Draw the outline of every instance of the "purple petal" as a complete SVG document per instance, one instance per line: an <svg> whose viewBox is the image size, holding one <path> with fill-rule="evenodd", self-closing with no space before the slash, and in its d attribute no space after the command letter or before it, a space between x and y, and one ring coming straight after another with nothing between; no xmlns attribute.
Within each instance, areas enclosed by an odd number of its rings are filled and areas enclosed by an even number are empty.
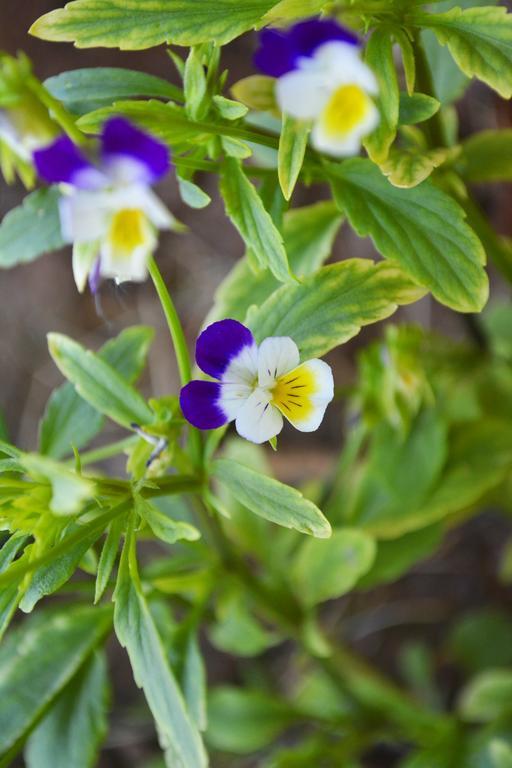
<svg viewBox="0 0 512 768"><path fill-rule="evenodd" d="M356 46L360 44L356 35L332 19L311 19L294 25L286 30L266 29L262 30L259 37L260 45L254 56L254 64L263 73L273 77L279 77L296 68L298 60L302 57L311 57L318 48L325 43L333 41L341 41Z"/></svg>
<svg viewBox="0 0 512 768"><path fill-rule="evenodd" d="M221 384L214 382L194 380L182 388L180 395L180 403L183 414L186 420L199 429L205 430L217 428L227 423L228 419L218 404L221 390Z"/></svg>
<svg viewBox="0 0 512 768"><path fill-rule="evenodd" d="M220 379L230 363L241 352L243 348L254 344L254 339L251 331L239 322L231 318L214 323L206 328L199 337L196 344L196 361L201 370L215 378Z"/></svg>
<svg viewBox="0 0 512 768"><path fill-rule="evenodd" d="M98 293L101 280L101 262L100 258L97 258L90 273L88 278L89 286L92 294L95 295Z"/></svg>
<svg viewBox="0 0 512 768"><path fill-rule="evenodd" d="M254 55L253 61L255 66L263 73L269 76L278 78L295 68L296 55L291 43L290 37L286 32L273 29L265 29L260 32L259 38L260 46Z"/></svg>
<svg viewBox="0 0 512 768"><path fill-rule="evenodd" d="M34 151L33 156L37 172L41 179L49 183L68 183L81 188L88 189L97 188L105 182L102 175L87 159L70 139L66 136L60 136L50 146Z"/></svg>
<svg viewBox="0 0 512 768"><path fill-rule="evenodd" d="M344 42L356 46L360 45L358 37L353 33L332 19L311 19L299 23L290 28L290 32L291 44L297 56L308 57L312 56L317 48L328 42L337 41Z"/></svg>
<svg viewBox="0 0 512 768"><path fill-rule="evenodd" d="M133 180L145 181L149 183L157 180L166 174L170 167L170 155L166 146L152 136L136 127L127 120L121 117L115 117L108 120L104 125L101 139L102 143L102 156L105 163L115 170L116 165L128 161L138 178Z"/></svg>

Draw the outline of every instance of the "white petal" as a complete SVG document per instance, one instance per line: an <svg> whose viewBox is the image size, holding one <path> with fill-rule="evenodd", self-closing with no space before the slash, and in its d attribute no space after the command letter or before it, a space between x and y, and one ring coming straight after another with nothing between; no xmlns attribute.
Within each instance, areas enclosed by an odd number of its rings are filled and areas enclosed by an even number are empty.
<svg viewBox="0 0 512 768"><path fill-rule="evenodd" d="M242 384L251 387L251 392L257 379L258 371L258 348L256 344L244 346L237 356L232 359L222 376L222 383Z"/></svg>
<svg viewBox="0 0 512 768"><path fill-rule="evenodd" d="M288 337L269 337L263 341L259 348L258 357L258 380L260 386L268 386L273 384L278 377L297 367L300 360L299 351L294 341Z"/></svg>
<svg viewBox="0 0 512 768"><path fill-rule="evenodd" d="M127 209L133 209L142 210L153 224L159 229L171 229L176 220L161 201L146 184L131 184L123 187L116 187L109 192L108 201L108 206L111 212Z"/></svg>
<svg viewBox="0 0 512 768"><path fill-rule="evenodd" d="M253 392L253 388L247 384L241 383L223 383L220 391L221 393L218 402L219 406L225 414L228 421L232 421L237 418L242 408Z"/></svg>
<svg viewBox="0 0 512 768"><path fill-rule="evenodd" d="M378 83L372 70L362 61L358 48L349 44L338 41L332 41L321 46L316 50L310 67L314 69L323 79L324 86L332 90L343 84L353 84L358 85L372 95L378 94Z"/></svg>
<svg viewBox="0 0 512 768"><path fill-rule="evenodd" d="M328 404L332 401L334 394L334 385L332 371L329 365L320 359L313 359L304 363L280 379L273 393L273 401L276 406L292 425L300 431L305 432L315 431L322 421Z"/></svg>
<svg viewBox="0 0 512 768"><path fill-rule="evenodd" d="M100 238L106 234L109 220L108 201L108 193L79 191L63 196L59 199L59 209L62 233L64 240L71 243L78 242L89 242Z"/></svg>
<svg viewBox="0 0 512 768"><path fill-rule="evenodd" d="M330 89L324 82L324 78L317 73L299 69L288 73L278 79L276 85L276 97L278 105L283 112L299 119L313 119L322 111L330 95Z"/></svg>
<svg viewBox="0 0 512 768"><path fill-rule="evenodd" d="M281 432L283 425L283 419L281 414L270 402L270 395L266 392L260 389L256 389L246 401L240 410L236 419L236 428L239 435L252 442L259 444L264 443Z"/></svg>
<svg viewBox="0 0 512 768"><path fill-rule="evenodd" d="M86 285L87 279L90 272L99 253L99 245L98 241L94 241L83 243L76 243L73 245L72 258L72 265L74 278L79 292L82 293Z"/></svg>

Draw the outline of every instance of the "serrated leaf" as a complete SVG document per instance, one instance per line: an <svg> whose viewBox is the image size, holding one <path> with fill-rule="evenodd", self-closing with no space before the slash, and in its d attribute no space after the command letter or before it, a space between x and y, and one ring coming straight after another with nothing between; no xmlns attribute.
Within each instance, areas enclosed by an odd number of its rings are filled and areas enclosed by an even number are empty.
<svg viewBox="0 0 512 768"><path fill-rule="evenodd" d="M199 733L188 713L182 696L168 662L168 658L143 594L136 574L130 572L128 561L130 548L135 544L130 538L125 542L114 598L115 602L114 623L117 637L128 653L136 683L143 690L157 726L160 744L166 755L166 765L170 768L206 768L208 762Z"/></svg>
<svg viewBox="0 0 512 768"><path fill-rule="evenodd" d="M441 105L439 101L433 97L422 93L414 93L410 94L404 93L400 93L399 110L399 125L412 125L426 121L439 111Z"/></svg>
<svg viewBox="0 0 512 768"><path fill-rule="evenodd" d="M39 429L39 453L58 459L72 452L72 447L79 449L88 443L103 427L103 418L99 412L78 395L74 387L69 381L54 390L48 401ZM139 377L145 365L149 349L154 337L154 330L146 326L133 326L122 331L117 337L106 342L97 354L131 384Z"/></svg>
<svg viewBox="0 0 512 768"><path fill-rule="evenodd" d="M74 678L69 683L29 738L25 751L26 768L93 768L98 758L98 749L107 731L108 679L107 665L104 652L95 652L85 663Z"/></svg>
<svg viewBox="0 0 512 768"><path fill-rule="evenodd" d="M507 182L512 180L512 129L504 129L500 130L490 130L481 132L472 136L463 143L461 155L459 159L462 174L467 181L476 183L483 182Z"/></svg>
<svg viewBox="0 0 512 768"><path fill-rule="evenodd" d="M401 149L392 149L386 161L380 167L383 173L396 188L412 188L417 186L430 176L434 170L445 162L452 153L452 149L435 149L426 151Z"/></svg>
<svg viewBox="0 0 512 768"><path fill-rule="evenodd" d="M233 159L227 159L223 165L220 188L224 201L226 212L244 240L247 246L254 254L263 268L269 268L278 280L282 282L289 282L292 278L289 268L282 236L274 224L270 215L266 210L258 193L244 173L239 163Z"/></svg>
<svg viewBox="0 0 512 768"><path fill-rule="evenodd" d="M290 210L285 213L283 223L283 238L292 272L300 278L314 273L330 255L334 241L343 219L333 202L329 201ZM230 316L243 322L250 306L254 305L259 306L281 285L268 270L254 273L246 257L237 262L217 291L214 306L204 324Z"/></svg>
<svg viewBox="0 0 512 768"><path fill-rule="evenodd" d="M258 342L269 336L291 336L297 344L303 359L320 356L357 335L361 327L388 317L396 311L398 305L411 303L424 296L424 291L416 286L400 269L387 262L375 263L364 259L352 259L324 267L314 275L305 279L298 286L283 286L272 294L260 307L249 312L247 320Z"/></svg>
<svg viewBox="0 0 512 768"><path fill-rule="evenodd" d="M377 127L363 142L370 157L375 163L381 163L387 158L390 148L396 136L399 113L399 90L396 69L393 57L393 41L391 35L391 29L383 26L376 29L371 36L365 51L365 61L373 71L378 81L379 93L377 99L380 115L380 121Z"/></svg>
<svg viewBox="0 0 512 768"><path fill-rule="evenodd" d="M351 590L361 576L369 570L375 558L376 548L374 539L363 531L349 528L341 528L333 531L332 537L325 541L309 539L302 542L293 559L290 571L291 582L299 599L307 606L313 606L326 600L342 596Z"/></svg>
<svg viewBox="0 0 512 768"><path fill-rule="evenodd" d="M278 156L278 177L283 195L286 200L290 199L302 167L311 125L308 121L298 120L283 113L282 125L279 143Z"/></svg>
<svg viewBox="0 0 512 768"><path fill-rule="evenodd" d="M413 189L399 189L390 184L375 165L364 159L355 158L344 162L341 166L330 165L330 175L335 199L359 236L370 236L376 248L383 256L396 262L419 284L430 290L438 301L460 312L479 312L485 304L488 296L488 280L484 269L485 253L480 241L466 222L464 210L447 194L427 181Z"/></svg>
<svg viewBox="0 0 512 768"><path fill-rule="evenodd" d="M41 716L57 694L67 685L108 630L111 623L111 607L96 608L67 606L64 610L47 614L42 611L34 622L26 621L17 632L16 652L2 655L0 662L0 730L2 737L0 751L4 754L20 741Z"/></svg>
<svg viewBox="0 0 512 768"><path fill-rule="evenodd" d="M50 333L48 339L50 353L60 371L73 383L78 393L97 410L123 426L128 428L134 422L143 425L153 422L153 413L143 398L117 371L98 356L62 334Z"/></svg>
<svg viewBox="0 0 512 768"><path fill-rule="evenodd" d="M224 459L219 459L212 463L211 473L220 482L225 485L237 500L254 513L279 525L321 538L329 537L331 533L331 526L318 508L295 489L263 475L235 461Z"/></svg>
<svg viewBox="0 0 512 768"><path fill-rule="evenodd" d="M32 26L29 33L46 40L74 43L78 48L101 47L117 47L123 50L140 50L164 43L187 46L210 41L222 45L255 26L261 18L274 4L274 0L219 0L213 4L210 0L75 0L62 8L51 11L40 18Z"/></svg>
<svg viewBox="0 0 512 768"><path fill-rule="evenodd" d="M42 254L57 250L65 244L62 236L58 205L60 193L57 187L53 187L34 191L26 196L22 204L12 210L4 217L0 226L0 268L9 268L19 264L32 261Z"/></svg>
<svg viewBox="0 0 512 768"><path fill-rule="evenodd" d="M512 16L504 6L492 7L462 8L456 7L443 14L419 14L414 17L415 22L425 27L432 29L440 43L447 46L460 69L469 77L475 76L497 91L504 98L510 98L512 94Z"/></svg>
<svg viewBox="0 0 512 768"><path fill-rule="evenodd" d="M53 96L63 103L68 110L77 115L82 115L110 105L119 100L141 97L183 101L183 93L178 88L162 78L142 72L116 67L95 67L72 70L46 79L44 85Z"/></svg>

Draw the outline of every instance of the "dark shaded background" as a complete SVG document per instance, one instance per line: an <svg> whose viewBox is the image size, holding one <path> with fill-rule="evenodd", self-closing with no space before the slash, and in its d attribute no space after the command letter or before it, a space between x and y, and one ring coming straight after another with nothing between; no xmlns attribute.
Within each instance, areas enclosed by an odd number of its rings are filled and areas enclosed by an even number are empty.
<svg viewBox="0 0 512 768"><path fill-rule="evenodd" d="M158 396L178 390L177 370L161 310L150 284L118 288L111 283L103 284L99 310L90 294L78 295L73 281L69 249L0 274L0 401L13 441L26 450L37 446L37 425L47 398L61 378L47 353L46 332L61 331L94 348L130 324L146 323L158 329L143 387L146 393ZM396 649L406 640L427 638L434 644L440 643L452 617L474 606L489 604L511 610L511 593L496 583L495 561L508 528L499 518L489 514L450 535L440 553L394 585L350 598L351 619L345 630L354 646L390 674L396 674ZM243 244L226 217L216 191L216 178L205 175L199 182L214 200L204 211L195 211L182 204L172 177L158 191L174 214L191 227L186 234L163 234L158 254L160 266L180 312L191 346L219 283L243 252ZM175 73L163 47L131 54L114 50L75 50L71 45L46 43L27 36L26 31L37 17L61 4L50 0L2 0L0 7L0 48L14 54L20 48L32 58L36 73L42 79L66 70L90 66L124 66L175 79ZM342 441L342 414L333 407L320 432L306 436L286 432L279 446L285 449L272 457L279 475L292 483L327 472ZM136 711L125 707L114 711L111 734L101 765L106 768L148 766L157 749L152 728L143 724ZM463 133L511 124L509 107L479 84L473 85L459 108ZM412 307L400 310L392 321L415 321L458 338L469 333L468 321L427 298ZM338 386L350 384L354 377L356 351L383 330L375 325L330 355ZM494 186L478 193L499 232L512 235L511 218L512 196L509 188ZM254 37L248 34L223 50L223 64L230 69L230 83L249 73ZM206 647L211 681L235 682L240 679L237 662ZM369 243L358 239L345 227L336 243L334 259L375 255ZM118 697L126 703L136 700L124 656L116 649L111 658ZM26 191L18 184L8 188L0 182L0 216L20 203ZM384 747L368 757L367 768L392 768L398 755ZM287 651L269 655L268 671L280 679L286 678ZM447 702L454 691L453 672L441 662L438 674ZM321 188L297 192L293 205L310 203L324 195ZM330 622L341 621L349 606L343 600ZM493 275L494 295L509 295L500 280ZM240 761L236 765L249 767L251 761ZM235 765L219 760L216 766Z"/></svg>

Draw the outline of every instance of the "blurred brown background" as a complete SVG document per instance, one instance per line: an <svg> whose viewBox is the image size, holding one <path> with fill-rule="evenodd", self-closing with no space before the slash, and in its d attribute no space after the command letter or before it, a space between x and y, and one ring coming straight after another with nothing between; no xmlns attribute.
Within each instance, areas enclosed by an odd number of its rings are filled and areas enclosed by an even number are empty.
<svg viewBox="0 0 512 768"><path fill-rule="evenodd" d="M51 390L61 379L47 353L46 335L50 330L66 333L94 349L129 324L146 323L157 328L157 337L151 353L149 370L143 384L146 394L156 396L178 391L177 371L162 313L150 284L117 287L112 283L103 284L99 309L90 294L78 295L73 281L69 249L39 259L35 263L0 273L0 407L5 414L12 440L27 450L37 446L37 424ZM392 674L396 645L405 638L423 637L426 625L433 636L441 635L451 615L478 603L510 604L510 596L498 590L493 576L496 551L500 544L503 523L487 516L454 533L436 558L417 568L397 584L354 599L352 625L346 628L354 645ZM209 308L216 287L243 252L242 242L225 216L216 191L216 178L203 175L198 181L214 200L210 206L199 212L183 206L171 177L158 190L173 213L190 227L186 234L163 234L158 254L160 266L178 307L191 345ZM26 30L38 16L60 5L52 0L2 0L0 7L0 49L13 53L22 48L31 58L37 75L43 80L62 71L90 66L121 66L139 69L176 80L176 75L163 47L131 54L114 50L75 50L71 45L46 43L27 36ZM279 443L286 449L273 458L280 476L292 482L327 471L342 440L342 411L332 406L321 432L297 439L290 429ZM155 744L151 729L116 720L102 766L149 766L149 755ZM511 125L511 109L483 86L473 85L459 108L463 135L485 128ZM458 337L469 332L464 319L427 299L394 315L393 321L415 321ZM380 326L366 328L355 340L331 354L338 386L353 382L356 350L381 333ZM510 219L512 196L510 189L495 186L479 192L481 201L501 234L512 234ZM223 64L230 69L230 84L250 72L254 37L248 34L223 50ZM336 243L333 259L375 255L370 243L356 239L345 227ZM208 650L210 679L237 681L237 663ZM8 187L0 182L0 217L20 203L26 191L19 185ZM368 766L381 768L396 765L397 755L384 751L368 757ZM307 204L325 195L321 188L297 192L294 205ZM116 654L113 660L117 678L128 681L130 673ZM270 668L282 678L283 655L275 657ZM493 276L495 294L509 294L499 279ZM448 672L444 681L448 690L452 682ZM249 767L250 762L235 763Z"/></svg>

